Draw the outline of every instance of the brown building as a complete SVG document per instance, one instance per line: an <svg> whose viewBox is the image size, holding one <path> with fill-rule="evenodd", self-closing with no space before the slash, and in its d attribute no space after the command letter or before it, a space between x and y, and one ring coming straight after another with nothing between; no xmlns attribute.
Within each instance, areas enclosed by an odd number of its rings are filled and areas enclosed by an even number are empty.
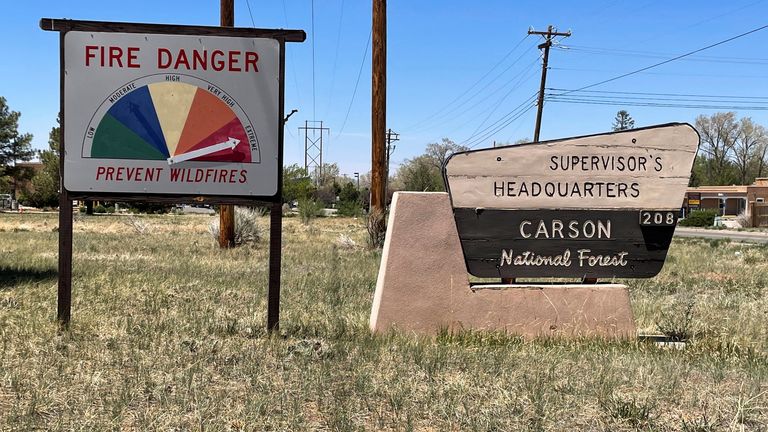
<svg viewBox="0 0 768 432"><path fill-rule="evenodd" d="M683 205L686 214L696 209L711 209L718 210L721 216L737 216L742 213L751 216L751 203L768 203L768 178L757 178L753 185L713 186L688 187Z"/></svg>

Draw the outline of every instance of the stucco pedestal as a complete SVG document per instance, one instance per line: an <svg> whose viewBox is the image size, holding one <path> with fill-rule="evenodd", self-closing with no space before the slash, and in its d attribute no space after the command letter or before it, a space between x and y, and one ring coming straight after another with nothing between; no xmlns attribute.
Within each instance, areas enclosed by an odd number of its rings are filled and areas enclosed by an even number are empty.
<svg viewBox="0 0 768 432"><path fill-rule="evenodd" d="M394 328L421 334L431 334L442 328L500 330L529 337L548 336L598 336L611 338L635 337L636 329L626 286L619 284L527 284L470 286L450 203L447 193L398 192L394 196L390 211L387 234L377 281L370 321L371 331L380 332Z"/></svg>

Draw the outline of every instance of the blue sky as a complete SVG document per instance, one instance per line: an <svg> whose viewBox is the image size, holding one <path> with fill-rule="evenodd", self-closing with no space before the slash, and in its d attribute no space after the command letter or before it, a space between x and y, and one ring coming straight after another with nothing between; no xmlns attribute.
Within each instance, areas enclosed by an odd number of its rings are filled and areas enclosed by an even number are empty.
<svg viewBox="0 0 768 432"><path fill-rule="evenodd" d="M540 69L539 37L525 35L530 26L543 31L550 24L574 34L551 51L547 87L562 89L579 88L674 57L768 24L768 0L675 2L661 1L551 1L544 6L540 1L445 1L389 0L388 5L388 126L402 135L392 159L393 171L402 160L422 153L426 144L446 138L480 147L532 137L536 110L528 100L538 90ZM306 43L288 45L286 80L286 111L299 110L288 122L285 146L286 163L303 163L303 144L297 129L306 120L322 120L330 130L324 160L339 163L342 173L367 172L370 168L370 49L364 58L370 30L371 10L370 0L313 0L236 1L236 26L304 29L309 34ZM768 33L766 29L681 60L589 89L600 93L572 93L569 99L589 102L582 104L549 101L545 104L541 140L609 131L616 111L626 108L639 126L678 121L693 123L696 116L735 108L739 116L747 116L768 127ZM1 33L5 42L0 67L0 95L5 96L12 110L21 111L20 131L34 133L34 147L44 149L58 110L58 36L38 29L40 17L205 25L219 24L219 0L155 1L28 1L5 4ZM647 94L656 93L734 97L666 96ZM661 104L703 105L707 107L657 106ZM352 95L362 64L362 71L354 101ZM629 106L630 101L655 106ZM598 101L620 104L601 105Z"/></svg>

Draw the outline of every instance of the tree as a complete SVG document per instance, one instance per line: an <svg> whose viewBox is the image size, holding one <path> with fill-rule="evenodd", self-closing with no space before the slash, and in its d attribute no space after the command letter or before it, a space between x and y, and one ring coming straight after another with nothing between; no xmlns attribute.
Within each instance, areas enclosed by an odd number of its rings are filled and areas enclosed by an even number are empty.
<svg viewBox="0 0 768 432"><path fill-rule="evenodd" d="M49 134L49 149L41 151L39 154L40 159L43 164L43 169L36 174L32 180L33 192L28 198L31 205L38 207L52 206L56 206L58 202L60 179L60 115L56 120L57 125L53 127Z"/></svg>
<svg viewBox="0 0 768 432"><path fill-rule="evenodd" d="M469 150L469 148L458 144L447 138L443 138L441 143L431 143L427 145L425 153L432 165L436 167L438 170L442 170L442 168L447 159L454 153Z"/></svg>
<svg viewBox="0 0 768 432"><path fill-rule="evenodd" d="M635 123L629 113L625 110L621 110L617 112L617 113L612 126L614 131L621 131L635 128L634 127Z"/></svg>
<svg viewBox="0 0 768 432"><path fill-rule="evenodd" d="M763 157L764 145L766 138L766 133L765 128L754 123L750 117L740 118L733 149L733 159L739 174L740 185L749 184L753 182L756 172L762 171Z"/></svg>
<svg viewBox="0 0 768 432"><path fill-rule="evenodd" d="M340 176L340 170L337 163L323 163L322 168L320 173L316 172L313 175L317 183L318 187L327 186L331 185L336 182Z"/></svg>
<svg viewBox="0 0 768 432"><path fill-rule="evenodd" d="M18 120L21 114L16 111L11 111L7 105L6 99L0 96L0 177L8 177L10 180L12 198L16 199L16 191L19 181L30 176L30 171L23 167L18 166L16 162L31 160L35 153L31 146L32 134L20 134L18 131Z"/></svg>
<svg viewBox="0 0 768 432"><path fill-rule="evenodd" d="M730 159L734 151L734 147L739 133L739 123L735 120L735 112L720 112L709 116L701 115L696 118L695 125L700 135L701 142L700 149L708 160L706 166L706 178L708 184L727 184L736 180L732 174L732 163Z"/></svg>
<svg viewBox="0 0 768 432"><path fill-rule="evenodd" d="M434 159L426 155L422 155L406 161L398 168L397 176L405 191L445 191L440 170L436 168Z"/></svg>
<svg viewBox="0 0 768 432"><path fill-rule="evenodd" d="M283 190L282 199L284 203L289 203L310 197L313 193L315 189L310 178L305 169L300 167L296 164L293 164L283 169Z"/></svg>

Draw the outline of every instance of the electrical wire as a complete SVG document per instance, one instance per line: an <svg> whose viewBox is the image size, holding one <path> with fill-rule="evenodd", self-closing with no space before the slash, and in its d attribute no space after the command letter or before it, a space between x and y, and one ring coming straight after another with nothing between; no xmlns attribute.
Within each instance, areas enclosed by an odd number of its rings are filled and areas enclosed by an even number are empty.
<svg viewBox="0 0 768 432"><path fill-rule="evenodd" d="M643 74L665 76L688 77L702 77L717 78L732 79L736 78L759 79L764 80L766 75L755 75L733 74L707 74L683 72L656 72L646 71L640 73ZM586 68L574 68L549 66L548 70L556 70L580 72L587 72L591 73L595 72L604 73L619 73L620 71L613 70Z"/></svg>
<svg viewBox="0 0 768 432"><path fill-rule="evenodd" d="M256 28L251 8L250 1L251 0L246 0L246 3L250 18L252 23L252 27Z"/></svg>
<svg viewBox="0 0 768 432"><path fill-rule="evenodd" d="M768 110L768 106L725 105L706 104L654 102L647 102L616 100L617 101L587 99L568 97L554 97L547 100L548 102L563 103L570 103L594 105L628 106L645 107L668 108L688 108L705 109L728 110L747 110L764 111Z"/></svg>
<svg viewBox="0 0 768 432"><path fill-rule="evenodd" d="M496 63L482 76L469 87L460 94L432 114L418 122L404 128L404 130L409 131L416 126L424 123L438 115L465 96L488 76L514 52L530 35L527 34L517 43Z"/></svg>
<svg viewBox="0 0 768 432"><path fill-rule="evenodd" d="M530 104L526 109L519 113L517 115L506 122L498 129L493 132L483 136L479 138L472 143L468 144L468 146L470 149L475 147L492 136L494 134L499 132L519 119L536 106L535 104Z"/></svg>
<svg viewBox="0 0 768 432"><path fill-rule="evenodd" d="M461 144L469 146L477 142L481 141L494 134L506 127L510 123L504 123L508 120L516 115L518 111L534 100L537 96L539 92L535 92L525 100L513 109L483 129L462 141Z"/></svg>
<svg viewBox="0 0 768 432"><path fill-rule="evenodd" d="M668 96L685 97L718 98L737 99L768 99L768 97L754 96L717 95L692 94L676 93L663 93L641 92L619 91L595 90L584 90L580 92L586 93L607 94L636 95ZM551 88L546 88L546 90L555 91L571 91L567 89Z"/></svg>
<svg viewBox="0 0 768 432"><path fill-rule="evenodd" d="M412 132L421 132L432 128L455 120L462 115L470 111L479 105L485 102L491 97L503 89L517 78L519 74L508 80L489 95L481 98L467 108L465 105L474 99L481 96L486 89L487 89L515 65L532 49L537 45L533 44L516 58L513 62L464 101L458 105L433 119L432 121L426 121L420 128L409 130ZM521 73L525 72L538 62L538 57L520 72ZM448 117L460 110L462 113Z"/></svg>
<svg viewBox="0 0 768 432"><path fill-rule="evenodd" d="M579 91L594 87L639 73L689 56L703 51L732 41L764 29L768 28L768 24L740 34L712 44L674 57L651 65L601 81L581 87L575 90L560 94L561 96L575 91Z"/></svg>
<svg viewBox="0 0 768 432"><path fill-rule="evenodd" d="M341 6L338 24L336 44L333 65L331 83L328 101L327 105L324 112L327 115L330 108L332 104L334 92L338 58L341 36L341 31L344 13L344 6L345 0L341 0Z"/></svg>
<svg viewBox="0 0 768 432"><path fill-rule="evenodd" d="M371 40L372 34L372 29L370 30L368 38L357 77L351 99L346 113L345 118L339 131L337 135L341 135L347 122L350 113L356 94L361 76L365 62L368 57L368 51L370 47Z"/></svg>
<svg viewBox="0 0 768 432"><path fill-rule="evenodd" d="M312 51L312 92L313 114L313 121L316 121L316 90L315 67L315 40L316 42L315 23L314 0L311 0L311 23L312 43L311 47Z"/></svg>
<svg viewBox="0 0 768 432"><path fill-rule="evenodd" d="M613 49L594 47L582 47L574 45L560 45L555 48L562 52L569 53L576 52L597 55L613 56L639 58L639 57L663 59L668 57L672 54L644 51L640 51ZM768 64L768 59L762 58L729 57L725 56L698 56L692 55L681 60L688 61L718 63L748 64L761 65Z"/></svg>
<svg viewBox="0 0 768 432"><path fill-rule="evenodd" d="M524 83L529 81L535 74L536 70L531 70L526 76L522 76L510 90L501 97L497 103L490 112L485 118L477 127L472 133L473 137L485 124L496 111L509 96Z"/></svg>

